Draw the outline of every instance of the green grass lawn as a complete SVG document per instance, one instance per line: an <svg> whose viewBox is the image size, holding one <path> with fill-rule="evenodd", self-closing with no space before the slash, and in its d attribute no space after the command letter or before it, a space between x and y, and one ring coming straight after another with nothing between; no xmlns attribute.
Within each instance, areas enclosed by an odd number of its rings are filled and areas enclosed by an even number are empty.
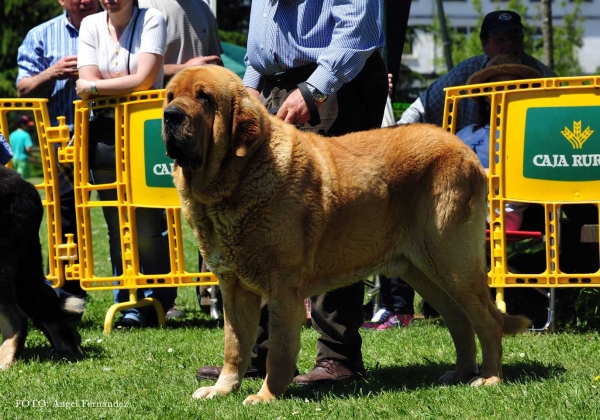
<svg viewBox="0 0 600 420"><path fill-rule="evenodd" d="M345 419L600 419L600 336L599 332L579 333L564 331L553 334L524 334L504 339L504 383L497 387L439 386L436 379L453 365L455 354L449 334L443 323L420 319L407 329L363 332L363 356L370 378L359 383L312 389L291 386L283 399L267 405L244 407L242 402L248 394L259 391L262 381L246 380L239 393L206 401L191 400L194 390L211 382L195 380L195 371L202 365L223 363L223 331L220 323L201 311L196 300L194 287L179 288L178 304L187 311L187 318L170 322L166 327L103 334L104 315L112 302L112 293L108 291L90 291L84 316L79 328L83 339L84 360L73 363L48 360L49 343L38 330L31 328L21 360L8 371L0 372L0 419ZM308 372L314 363L316 335L314 330L307 328L302 331L302 347L298 362L299 372ZM99 245L99 260L108 265L108 250Z"/></svg>

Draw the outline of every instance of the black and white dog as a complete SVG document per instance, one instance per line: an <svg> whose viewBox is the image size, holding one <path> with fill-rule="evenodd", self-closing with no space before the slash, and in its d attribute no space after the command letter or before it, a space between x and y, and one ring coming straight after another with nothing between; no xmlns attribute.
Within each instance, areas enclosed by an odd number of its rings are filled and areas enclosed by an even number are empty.
<svg viewBox="0 0 600 420"><path fill-rule="evenodd" d="M28 331L28 317L32 319L35 326L41 329L52 345L55 356L60 358L75 359L81 356L81 337L73 324L74 317L82 315L85 300L78 298L61 299L45 281L39 232L43 216L43 207L39 194L33 185L22 178L17 172L0 165L0 329L2 333L2 344L0 348L0 371L9 368L15 361L23 349Z"/></svg>

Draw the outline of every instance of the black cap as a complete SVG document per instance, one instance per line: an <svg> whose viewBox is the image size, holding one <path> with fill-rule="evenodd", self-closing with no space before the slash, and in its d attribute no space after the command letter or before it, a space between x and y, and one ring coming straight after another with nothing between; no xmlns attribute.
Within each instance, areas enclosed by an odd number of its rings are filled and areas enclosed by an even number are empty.
<svg viewBox="0 0 600 420"><path fill-rule="evenodd" d="M524 26L522 25L520 15L513 11L501 10L497 11L491 12L485 16L481 27L480 38L486 38L490 35L500 35L508 31L515 29L524 29Z"/></svg>

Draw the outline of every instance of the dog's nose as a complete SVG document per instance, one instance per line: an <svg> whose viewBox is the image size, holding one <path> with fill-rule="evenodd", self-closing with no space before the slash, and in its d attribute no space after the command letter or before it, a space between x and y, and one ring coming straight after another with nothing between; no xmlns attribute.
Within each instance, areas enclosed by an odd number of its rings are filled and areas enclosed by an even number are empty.
<svg viewBox="0 0 600 420"><path fill-rule="evenodd" d="M163 117L164 121L168 124L177 124L177 125L182 123L185 116L183 112L177 107L173 106L169 106L164 110Z"/></svg>

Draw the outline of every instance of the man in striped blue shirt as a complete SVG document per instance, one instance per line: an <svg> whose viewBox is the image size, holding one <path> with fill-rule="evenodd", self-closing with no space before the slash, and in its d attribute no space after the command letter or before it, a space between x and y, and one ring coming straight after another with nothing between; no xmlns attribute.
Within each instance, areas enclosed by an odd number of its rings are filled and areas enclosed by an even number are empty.
<svg viewBox="0 0 600 420"><path fill-rule="evenodd" d="M278 0L256 0L252 1L244 83L250 93L258 98L275 115L302 130L316 132L331 136L380 127L387 98L388 84L386 67L379 53L384 43L382 0L304 0L300 1ZM304 385L357 379L365 375L361 351L362 339L358 331L363 321L362 309L364 284L358 283L311 299L312 324L319 333L316 363L312 371L293 379L297 384ZM268 311L263 305L257 341L253 349L254 357L246 376L265 376L266 368ZM206 366L198 370L197 377L204 379L218 378L222 367Z"/></svg>
<svg viewBox="0 0 600 420"><path fill-rule="evenodd" d="M29 31L18 51L18 60L19 70L16 83L18 96L28 98L49 98L48 109L52 126L58 126L58 116L66 116L66 124L73 128L74 110L73 101L77 99L75 85L78 76L77 69L77 46L80 24L83 19L99 10L98 0L58 0L65 12L58 16L37 26ZM77 242L75 202L73 188L69 179L62 171L58 171L63 241L66 233L72 233ZM85 295L78 282L68 281L61 289L55 289L59 295L65 292L77 295Z"/></svg>
<svg viewBox="0 0 600 420"><path fill-rule="evenodd" d="M18 60L19 70L16 83L18 97L49 98L48 109L53 127L58 124L57 116L65 116L68 125L73 126L74 109L73 101L77 99L75 85L78 76L77 69L77 45L79 33L79 26L84 17L97 12L99 8L98 0L59 0L65 12L58 16L36 27L29 31L18 51Z"/></svg>

